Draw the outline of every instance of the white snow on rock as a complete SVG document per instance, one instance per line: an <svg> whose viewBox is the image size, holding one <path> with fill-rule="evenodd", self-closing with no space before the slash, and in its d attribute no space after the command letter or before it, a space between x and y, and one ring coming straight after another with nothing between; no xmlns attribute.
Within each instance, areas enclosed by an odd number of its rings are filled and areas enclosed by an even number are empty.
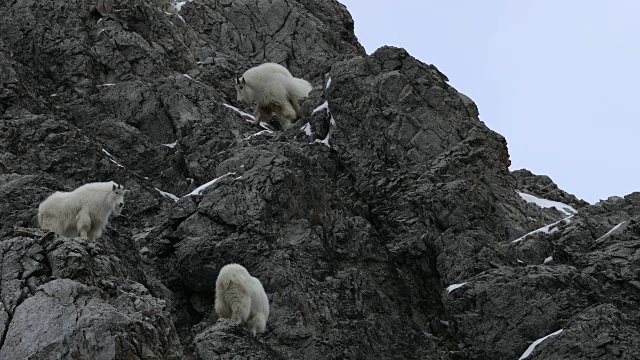
<svg viewBox="0 0 640 360"><path fill-rule="evenodd" d="M115 86L115 84L113 83L104 83L106 84L97 85L103 87L108 87Z"/></svg>
<svg viewBox="0 0 640 360"><path fill-rule="evenodd" d="M330 77L327 81L326 85L326 89L328 89L331 84L331 79Z"/></svg>
<svg viewBox="0 0 640 360"><path fill-rule="evenodd" d="M326 145L328 147L330 147L329 141L330 137L330 134L328 133L325 139L319 140L321 139L317 139L312 143L318 143Z"/></svg>
<svg viewBox="0 0 640 360"><path fill-rule="evenodd" d="M543 264L547 264L553 261L553 257L552 256L548 256L550 257L545 258Z"/></svg>
<svg viewBox="0 0 640 360"><path fill-rule="evenodd" d="M300 130L306 132L304 133L308 136L311 136L312 134L312 128L310 123L305 123L307 124L300 129Z"/></svg>
<svg viewBox="0 0 640 360"><path fill-rule="evenodd" d="M165 192L157 188L154 188L163 196L169 198L176 202L180 199L175 195L167 192Z"/></svg>
<svg viewBox="0 0 640 360"><path fill-rule="evenodd" d="M331 125L327 134L325 138L326 139L319 140L321 139L316 139L312 144L316 143L320 143L325 145L329 147L331 147L329 143L330 138L335 129L336 123L333 117L331 117L330 122Z"/></svg>
<svg viewBox="0 0 640 360"><path fill-rule="evenodd" d="M517 239L512 241L512 243L516 243L521 241L525 239L527 237L534 234L539 233L553 234L559 230L557 226L559 223L563 221L568 224L573 216L574 215L571 215L561 220L545 226L528 233Z"/></svg>
<svg viewBox="0 0 640 360"><path fill-rule="evenodd" d="M175 148L177 145L177 141L174 142L169 144L162 144L160 145L165 146L171 148Z"/></svg>
<svg viewBox="0 0 640 360"><path fill-rule="evenodd" d="M328 101L325 101L325 102L313 110L312 113L313 114L322 110L327 109L325 110L329 111L328 106Z"/></svg>
<svg viewBox="0 0 640 360"><path fill-rule="evenodd" d="M181 1L174 3L174 6L176 10L176 13L178 17L182 22L186 24L186 22L184 19L179 13L180 12L182 7L188 2L192 2L194 0L184 0L186 1Z"/></svg>
<svg viewBox="0 0 640 360"><path fill-rule="evenodd" d="M244 140L247 140L253 137L263 135L272 135L274 131L267 129L264 130L260 131L245 138Z"/></svg>
<svg viewBox="0 0 640 360"><path fill-rule="evenodd" d="M120 164L120 163L116 161L114 156L109 153L108 151L103 148L102 151L107 157L108 159L119 167L125 168L124 167L124 166Z"/></svg>
<svg viewBox="0 0 640 360"><path fill-rule="evenodd" d="M212 180L207 183L200 186L194 190L190 193L184 196L188 196L199 195L207 188L226 176L233 175L236 173L234 172L232 173L228 173Z"/></svg>
<svg viewBox="0 0 640 360"><path fill-rule="evenodd" d="M238 113L242 116L244 116L248 117L252 119L254 119L256 118L252 115L245 112L244 112L236 107L233 106L225 103L223 103L223 106L233 110Z"/></svg>
<svg viewBox="0 0 640 360"><path fill-rule="evenodd" d="M185 73L186 74L180 74L184 77L196 83L201 83L201 82L195 79L191 76L190 75Z"/></svg>
<svg viewBox="0 0 640 360"><path fill-rule="evenodd" d="M526 350L518 360L521 360L526 358L533 352L537 345L538 345L545 340L550 337L556 336L562 333L564 329L561 329L553 333L543 337L533 342Z"/></svg>
<svg viewBox="0 0 640 360"><path fill-rule="evenodd" d="M606 233L594 241L596 241L596 242L601 240L605 238L614 232L624 224L626 222L621 222L615 226Z"/></svg>
<svg viewBox="0 0 640 360"><path fill-rule="evenodd" d="M174 4L176 5L174 5L177 12L180 12L183 5L184 6L187 2L191 2L194 0L184 0L186 1L181 1Z"/></svg>
<svg viewBox="0 0 640 360"><path fill-rule="evenodd" d="M231 105L224 103L222 105L236 112L242 116L248 117L252 120L245 120L248 122L253 122L255 119L254 115L249 114ZM273 130L269 125L268 123L264 122L260 122L260 125L263 129L268 130Z"/></svg>
<svg viewBox="0 0 640 360"><path fill-rule="evenodd" d="M575 213L579 212L574 208L569 205L559 202L544 199L536 197L532 195L520 192L517 193L526 201L530 203L534 203L543 208L555 208L559 211L567 215L577 214Z"/></svg>
<svg viewBox="0 0 640 360"><path fill-rule="evenodd" d="M450 293L455 290L462 287L462 286L466 285L466 281L465 283L454 284L447 287L446 289L448 293Z"/></svg>
<svg viewBox="0 0 640 360"><path fill-rule="evenodd" d="M109 157L113 157L113 155L109 153L106 149L103 148L102 151L104 153Z"/></svg>

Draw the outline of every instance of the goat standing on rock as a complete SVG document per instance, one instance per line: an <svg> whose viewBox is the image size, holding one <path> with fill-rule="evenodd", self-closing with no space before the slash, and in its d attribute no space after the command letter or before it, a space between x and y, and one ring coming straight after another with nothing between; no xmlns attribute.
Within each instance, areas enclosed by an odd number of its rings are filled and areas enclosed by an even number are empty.
<svg viewBox="0 0 640 360"><path fill-rule="evenodd" d="M38 219L40 227L54 232L61 236L75 236L80 235L82 239L94 240L100 237L111 213L119 215L124 207L124 195L130 190L125 190L123 186L110 181L100 183L90 183L83 185L71 192L55 192L39 205Z"/></svg>
<svg viewBox="0 0 640 360"><path fill-rule="evenodd" d="M274 112L278 115L278 119L284 129L288 128L292 123L300 117L299 99L307 97L312 88L311 84L305 80L293 77L285 67L275 63L265 63L248 70L241 77L235 79L235 86L237 93L237 100L247 106L256 105L254 125L258 125L262 121L268 120Z"/></svg>
<svg viewBox="0 0 640 360"><path fill-rule="evenodd" d="M267 296L261 283L257 278L251 276L247 270L242 266L238 264L228 264L221 269L216 282L215 306L215 310L220 318L229 318L245 325L248 329L254 333L259 332L264 332L266 328L266 324L269 314L269 304Z"/></svg>

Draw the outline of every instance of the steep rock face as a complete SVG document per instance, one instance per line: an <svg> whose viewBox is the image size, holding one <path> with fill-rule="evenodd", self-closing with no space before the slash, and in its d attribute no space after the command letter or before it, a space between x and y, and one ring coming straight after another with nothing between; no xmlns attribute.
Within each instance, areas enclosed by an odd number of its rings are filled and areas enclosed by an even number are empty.
<svg viewBox="0 0 640 360"><path fill-rule="evenodd" d="M512 359L521 355L534 340L563 329L537 346L533 358L637 358L638 253L640 205L638 193L589 205L557 188L550 179L521 170L509 173L505 139L480 123L475 103L448 85L446 76L398 48L384 47L367 56L353 33L353 21L344 6L334 1L304 0L181 2L158 0L63 1L2 3L0 12L0 358L201 359L325 359L329 358ZM250 117L234 107L233 76L265 61L279 62L314 84L314 90L301 106L306 116L286 131L258 129L249 125ZM37 232L37 205L54 191L70 190L86 182L109 180L125 183L131 192L121 216L112 218L102 238L94 242ZM263 283L272 307L266 333L255 336L231 321L218 319L213 311L215 280L222 265L239 262ZM575 207L579 213L571 215L523 200L518 191Z"/></svg>
<svg viewBox="0 0 640 360"><path fill-rule="evenodd" d="M154 358L181 359L180 345L172 323L167 319L156 313L160 308L162 301L141 292L124 293L114 300L112 305L101 300L98 293L73 280L61 279L51 281L40 287L35 295L24 301L16 311L9 326L0 355L3 358L86 358L101 359L124 358Z"/></svg>
<svg viewBox="0 0 640 360"><path fill-rule="evenodd" d="M526 339L533 340L563 328L563 334L541 344L540 359L617 357L631 360L639 354L633 344L636 340L635 330L629 326L638 316L636 305L639 300L637 263L638 223L638 201L640 193L634 193L624 198L616 198L581 208L579 213L553 227L549 231L532 234L510 244L509 252L518 258L520 267L505 267L476 276L463 287L446 297L447 308L455 320L457 331L473 351L467 355L471 358L513 358L524 352L527 347ZM576 353L568 349L579 349Z"/></svg>

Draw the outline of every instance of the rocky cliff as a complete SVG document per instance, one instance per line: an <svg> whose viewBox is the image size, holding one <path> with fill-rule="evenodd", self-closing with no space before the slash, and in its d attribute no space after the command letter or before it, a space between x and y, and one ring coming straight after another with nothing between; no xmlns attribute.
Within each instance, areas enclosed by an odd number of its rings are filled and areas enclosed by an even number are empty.
<svg viewBox="0 0 640 360"><path fill-rule="evenodd" d="M446 75L397 48L385 47L368 56L355 38L352 19L344 6L333 0L235 0L171 2L167 0L20 0L0 3L0 359L516 359L529 351L535 359L640 358L639 302L640 286L640 192L590 205L557 188L550 179L522 171L510 173L506 140L479 121L476 104L447 84ZM316 88L302 106L307 116L289 130L263 131L251 125L247 116L235 108L234 75L265 61L281 63ZM103 236L94 242L37 232L37 205L55 190L70 190L86 182L110 180L124 183L131 192L121 216L112 218ZM218 320L213 310L215 280L222 265L237 261L262 281L272 306L266 332L255 336L228 320Z"/></svg>

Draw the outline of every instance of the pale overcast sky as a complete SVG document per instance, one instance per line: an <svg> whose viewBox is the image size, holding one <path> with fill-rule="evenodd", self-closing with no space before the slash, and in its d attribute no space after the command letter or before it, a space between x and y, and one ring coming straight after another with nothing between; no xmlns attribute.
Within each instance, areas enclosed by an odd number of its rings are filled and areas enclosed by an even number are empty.
<svg viewBox="0 0 640 360"><path fill-rule="evenodd" d="M537 174L549 175L562 189L592 203L613 195L621 196L640 190L640 53L640 1L540 0L457 0L453 1L413 0L339 0L346 5L355 21L355 33L369 54L384 45L403 47L413 56L426 63L433 64L450 79L450 84L473 99L480 110L480 118L492 129L506 137L512 162L511 170L526 168Z"/></svg>

